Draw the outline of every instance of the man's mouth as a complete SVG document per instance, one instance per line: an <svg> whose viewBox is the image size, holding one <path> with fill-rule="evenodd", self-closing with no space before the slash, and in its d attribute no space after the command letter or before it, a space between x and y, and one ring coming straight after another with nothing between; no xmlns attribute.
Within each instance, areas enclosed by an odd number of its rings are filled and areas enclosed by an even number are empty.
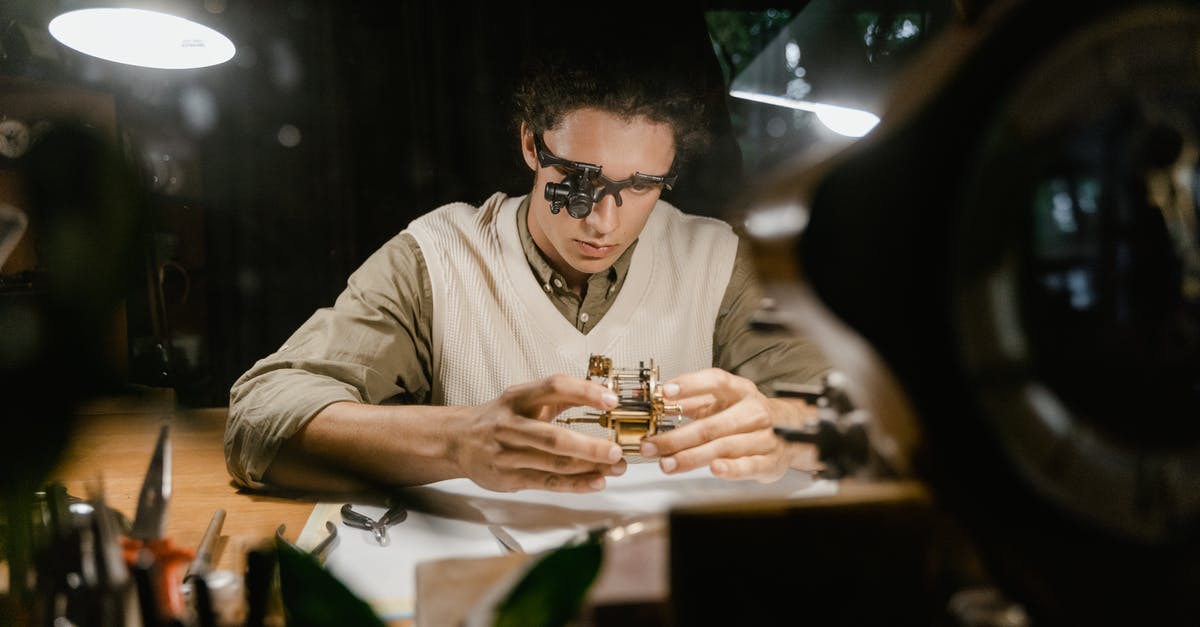
<svg viewBox="0 0 1200 627"><path fill-rule="evenodd" d="M605 244L597 242L590 242L582 240L575 240L577 247L584 256L596 258L606 257L617 248L617 244Z"/></svg>

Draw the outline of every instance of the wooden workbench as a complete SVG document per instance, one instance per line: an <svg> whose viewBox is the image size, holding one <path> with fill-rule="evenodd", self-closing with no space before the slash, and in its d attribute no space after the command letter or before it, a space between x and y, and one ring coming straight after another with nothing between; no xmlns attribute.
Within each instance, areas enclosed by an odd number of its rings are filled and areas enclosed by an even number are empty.
<svg viewBox="0 0 1200 627"><path fill-rule="evenodd" d="M223 508L227 514L214 551L214 569L244 573L247 551L273 541L277 527L285 525L284 537L295 542L314 507L316 497L275 496L239 490L227 472L223 452L223 435L228 409L223 407L174 411L170 402L131 403L118 400L94 402L85 407L74 426L69 444L49 480L61 482L70 495L87 498L89 491L102 485L107 504L131 518L135 515L138 496L163 420L170 420L173 478L166 534L181 547L197 548L215 511ZM410 619L388 622L394 626L412 625Z"/></svg>
<svg viewBox="0 0 1200 627"><path fill-rule="evenodd" d="M224 509L227 515L215 552L214 568L244 573L247 550L272 540L280 523L286 526L285 538L295 542L318 500L239 491L227 473L223 453L223 436L227 410L223 407L178 411L166 407L106 405L102 403L92 406L75 425L69 445L51 479L62 482L70 495L87 496L92 485L102 485L108 504L132 518L135 513L138 494L163 420L170 419L173 453L173 491L166 533L181 546L197 547L216 509ZM421 566L418 598L426 611L416 620L388 621L391 626L434 625L460 621L491 585L525 562L528 556L512 555L492 559L435 561ZM849 481L837 496L812 500L810 506L843 505L861 502L924 501L924 490L911 484L861 485ZM650 598L634 599L652 609L652 616L660 615L668 592L665 537L644 555L655 568L637 568L637 578L626 572L612 580L640 580ZM738 507L737 518L754 517L753 508Z"/></svg>

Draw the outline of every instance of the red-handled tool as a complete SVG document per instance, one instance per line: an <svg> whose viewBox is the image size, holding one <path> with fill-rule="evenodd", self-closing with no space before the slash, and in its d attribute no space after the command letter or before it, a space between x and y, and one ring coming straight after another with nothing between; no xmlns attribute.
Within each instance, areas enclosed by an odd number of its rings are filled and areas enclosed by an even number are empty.
<svg viewBox="0 0 1200 627"><path fill-rule="evenodd" d="M183 618L185 609L180 583L182 578L181 568L186 567L194 557L194 551L174 544L165 534L167 512L171 496L171 452L168 425L164 424L161 429L153 456L140 492L135 516L129 536L122 539L124 558L132 571L148 575L143 583L148 586L149 590L142 589L144 596L140 599L144 618L153 624L169 623Z"/></svg>

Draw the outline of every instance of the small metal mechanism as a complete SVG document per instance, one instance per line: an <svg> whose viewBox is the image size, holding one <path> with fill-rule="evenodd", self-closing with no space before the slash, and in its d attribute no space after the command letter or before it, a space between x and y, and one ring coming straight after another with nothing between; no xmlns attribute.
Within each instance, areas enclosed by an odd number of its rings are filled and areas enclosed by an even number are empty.
<svg viewBox="0 0 1200 627"><path fill-rule="evenodd" d="M579 423L595 423L610 431L614 442L620 445L625 453L638 453L642 438L675 428L680 425L682 418L682 408L678 405L665 403L658 368L651 358L649 367L640 361L638 368L613 369L611 358L601 355L590 355L587 377L604 385L618 397L618 406L611 410L582 417L565 418L561 421L568 424Z"/></svg>

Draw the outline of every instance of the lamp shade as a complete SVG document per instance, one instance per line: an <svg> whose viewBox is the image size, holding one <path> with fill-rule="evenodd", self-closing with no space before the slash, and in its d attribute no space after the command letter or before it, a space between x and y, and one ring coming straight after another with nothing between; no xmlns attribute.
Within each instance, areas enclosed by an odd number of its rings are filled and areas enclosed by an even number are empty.
<svg viewBox="0 0 1200 627"><path fill-rule="evenodd" d="M879 122L880 110L896 73L940 24L940 15L927 0L910 0L902 3L814 0L795 16L732 80L729 93L732 97L810 112L826 128L842 136L862 137Z"/></svg>
<svg viewBox="0 0 1200 627"><path fill-rule="evenodd" d="M92 8L70 11L57 16L48 24L51 35L66 46L88 55L123 64L160 69L182 69L206 67L222 63L232 58L236 50L232 41L218 31L188 19L160 12L131 8Z"/></svg>

